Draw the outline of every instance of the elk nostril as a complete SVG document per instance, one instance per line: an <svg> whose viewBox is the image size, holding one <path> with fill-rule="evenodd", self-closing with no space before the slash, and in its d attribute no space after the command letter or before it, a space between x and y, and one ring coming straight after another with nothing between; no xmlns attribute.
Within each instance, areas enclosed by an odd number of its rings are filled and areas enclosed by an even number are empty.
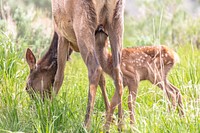
<svg viewBox="0 0 200 133"><path fill-rule="evenodd" d="M27 87L25 88L26 92L29 92L31 90L29 89L31 88Z"/></svg>
<svg viewBox="0 0 200 133"><path fill-rule="evenodd" d="M31 87L28 83L25 88L26 91L29 91Z"/></svg>

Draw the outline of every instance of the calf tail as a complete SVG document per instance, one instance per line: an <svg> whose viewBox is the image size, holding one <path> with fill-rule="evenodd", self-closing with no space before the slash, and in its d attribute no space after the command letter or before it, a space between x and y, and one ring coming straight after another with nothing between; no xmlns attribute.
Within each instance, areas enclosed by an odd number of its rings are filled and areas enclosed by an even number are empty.
<svg viewBox="0 0 200 133"><path fill-rule="evenodd" d="M174 60L174 64L179 63L180 63L180 59L178 55L174 50L173 52Z"/></svg>

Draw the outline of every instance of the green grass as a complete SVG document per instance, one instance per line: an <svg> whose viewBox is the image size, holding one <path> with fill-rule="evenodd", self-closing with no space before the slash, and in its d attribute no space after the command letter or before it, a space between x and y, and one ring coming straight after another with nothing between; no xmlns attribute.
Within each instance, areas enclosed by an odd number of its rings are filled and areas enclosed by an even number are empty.
<svg viewBox="0 0 200 133"><path fill-rule="evenodd" d="M90 132L86 130L83 125L86 112L88 88L88 82L87 69L82 60L80 54L74 53L71 61L67 62L64 82L58 95L52 102L47 99L43 102L39 97L32 101L29 96L25 91L26 79L29 73L29 68L24 58L27 47L31 47L38 57L45 47L48 48L47 44L50 40L48 36L40 35L40 31L47 31L42 28L31 31L35 28L29 28L31 24L30 25L27 13L17 17L17 22L23 25L18 26L19 31L27 30L19 38L11 39L12 37L6 35L6 23L0 19L0 27L5 27L0 32L0 133L22 132L29 133L52 133L71 132L75 133L94 132L102 132L105 121L105 108L100 89L97 92L94 111L92 117ZM124 89L123 101L124 119L124 132L147 133L200 133L200 50L196 48L196 41L200 40L200 19L189 16L177 6L181 0L177 0L172 4L176 5L170 19L167 6L170 5L171 1L167 1L160 2L154 0L150 1L137 1L141 4L145 6L148 11L146 16L139 20L127 17L125 19L125 23L124 46L127 47L139 45L150 45L165 44L175 50L182 61L173 68L169 75L169 79L173 84L179 88L182 94L183 98L185 117L180 118L177 111L173 112L168 112L166 96L164 95L163 91L146 81L141 82L139 86L135 110L136 123L134 127L129 125L129 115L127 103L128 99L128 88ZM111 79L107 75L107 91L110 99L112 98L115 88ZM117 132L117 109L114 114L115 120L111 127L111 132Z"/></svg>
<svg viewBox="0 0 200 133"><path fill-rule="evenodd" d="M64 83L56 99L52 102L48 100L42 102L39 98L33 101L29 97L24 89L28 72L28 67L23 58L25 49L23 48L19 48L2 33L0 36L0 49L1 53L0 74L1 78L0 83L0 132L14 132L18 131L23 132L37 132L42 133L65 132L87 132L83 126L84 117L86 112L87 95L88 87L87 70L79 54L75 53L72 57L72 60L67 63ZM160 89L152 85L148 82L141 82L139 88L136 106L136 123L134 127L130 127L129 122L129 117L127 103L127 99L128 93L127 89L124 89L123 103L124 115L124 122L125 124L124 129L127 133L132 131L144 133L145 132L168 132L199 133L200 129L200 90L199 92L200 84L200 51L190 45L185 45L183 46L177 47L177 51L181 59L181 63L175 66L175 67L171 72L169 76L170 81L179 88L183 96L184 108L186 115L184 118L180 118L177 112L168 112L167 109L166 97ZM105 122L105 109L100 90L98 88L93 116L92 117L91 130L88 132L101 132L103 125ZM107 77L107 88L110 99L113 95L114 89L113 83L109 77ZM117 132L117 127L116 122L111 125L111 132ZM117 117L117 110L114 117Z"/></svg>

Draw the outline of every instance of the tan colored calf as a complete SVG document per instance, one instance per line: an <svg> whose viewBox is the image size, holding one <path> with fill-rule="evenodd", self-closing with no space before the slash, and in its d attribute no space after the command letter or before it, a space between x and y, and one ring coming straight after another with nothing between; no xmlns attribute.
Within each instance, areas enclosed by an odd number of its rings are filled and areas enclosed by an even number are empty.
<svg viewBox="0 0 200 133"><path fill-rule="evenodd" d="M173 51L169 49L165 46L144 46L142 47L128 48L124 48L122 51L121 69L123 74L123 82L124 86L128 86L129 90L128 105L130 112L131 125L134 121L134 110L133 108L135 105L136 98L138 86L139 82L143 80L149 80L151 83L156 85L164 91L166 92L169 101L171 101L173 109L175 109L177 105L177 101L180 107L179 114L184 116L182 98L179 89L170 83L167 79L167 75L169 71L173 66L179 59L178 55ZM108 40L107 35L103 32L99 32L96 34L96 38L100 38L100 40L96 40L96 44L95 46L98 59L101 65L104 72L111 76L113 78L114 78L112 62L112 56L110 52L109 54L108 47ZM115 108L111 108L111 112L113 112ZM105 88L105 84L104 82L104 86ZM102 78L104 78L103 75Z"/></svg>

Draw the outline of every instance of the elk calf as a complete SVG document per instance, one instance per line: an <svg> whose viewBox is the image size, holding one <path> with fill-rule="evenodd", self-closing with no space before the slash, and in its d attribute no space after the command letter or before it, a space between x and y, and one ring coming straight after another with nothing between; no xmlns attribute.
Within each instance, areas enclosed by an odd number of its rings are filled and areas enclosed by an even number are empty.
<svg viewBox="0 0 200 133"><path fill-rule="evenodd" d="M167 79L167 75L169 71L173 66L179 59L178 55L173 51L169 49L165 46L144 46L142 47L128 48L124 48L122 51L121 69L123 74L123 81L124 87L127 86L129 90L128 105L130 112L131 125L134 121L134 109L136 99L137 91L139 82L143 80L149 80L151 83L156 85L164 91L166 92L168 99L172 104L172 106L175 110L176 106L176 101L180 107L179 114L184 115L183 109L183 105L181 95L179 89L170 83ZM107 35L103 32L97 32L96 34L96 38L100 40L96 40L96 44L95 48L97 52L97 56L103 70L106 73L113 78L114 78L112 62L112 56L110 52L109 54L108 47L108 40Z"/></svg>

